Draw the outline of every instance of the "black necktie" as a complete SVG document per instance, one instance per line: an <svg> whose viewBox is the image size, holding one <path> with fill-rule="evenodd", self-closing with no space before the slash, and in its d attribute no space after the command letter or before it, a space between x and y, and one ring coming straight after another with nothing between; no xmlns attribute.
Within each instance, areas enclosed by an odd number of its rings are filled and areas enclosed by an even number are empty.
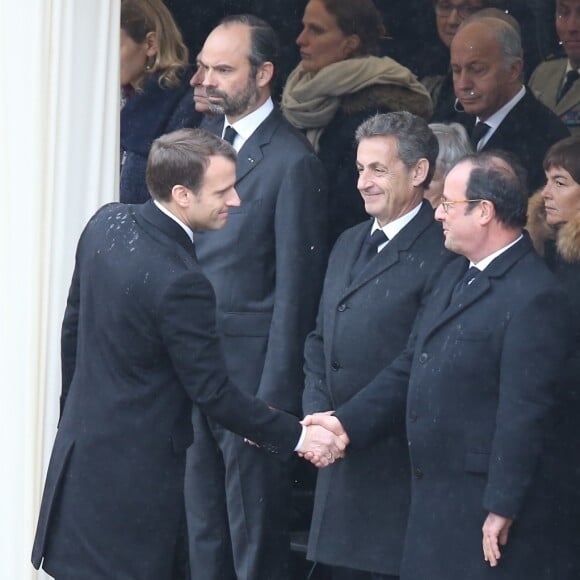
<svg viewBox="0 0 580 580"><path fill-rule="evenodd" d="M480 140L486 135L490 128L489 124L479 121L475 126L472 131L470 136L471 142L475 151L477 151L477 146Z"/></svg>
<svg viewBox="0 0 580 580"><path fill-rule="evenodd" d="M558 103L570 89L578 78L580 78L580 73L576 70L571 70L566 73L565 81L559 93L557 101Z"/></svg>
<svg viewBox="0 0 580 580"><path fill-rule="evenodd" d="M228 125L225 130L224 134L223 139L229 143L233 146L233 143L235 139L238 134L236 130L230 125Z"/></svg>
<svg viewBox="0 0 580 580"><path fill-rule="evenodd" d="M451 303L458 299L469 286L473 283L476 278L481 272L477 267L473 266L467 270L462 278L458 281L453 290L451 297Z"/></svg>
<svg viewBox="0 0 580 580"><path fill-rule="evenodd" d="M376 229L371 236L366 236L366 237L362 245L360 253L356 261L353 266L351 273L351 279L354 279L365 267L373 257L377 255L379 246L389 240L388 238L382 229Z"/></svg>

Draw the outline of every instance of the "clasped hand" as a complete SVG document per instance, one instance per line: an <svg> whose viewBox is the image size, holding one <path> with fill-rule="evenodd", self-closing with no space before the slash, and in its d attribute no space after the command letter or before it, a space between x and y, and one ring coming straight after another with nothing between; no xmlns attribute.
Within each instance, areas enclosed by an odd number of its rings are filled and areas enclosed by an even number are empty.
<svg viewBox="0 0 580 580"><path fill-rule="evenodd" d="M307 415L301 422L306 428L306 435L301 446L297 451L299 455L312 463L317 467L325 467L331 464L336 460L344 457L346 447L349 443L349 439L342 425L338 419L332 415L333 411L329 411L324 413L316 413L311 415Z"/></svg>

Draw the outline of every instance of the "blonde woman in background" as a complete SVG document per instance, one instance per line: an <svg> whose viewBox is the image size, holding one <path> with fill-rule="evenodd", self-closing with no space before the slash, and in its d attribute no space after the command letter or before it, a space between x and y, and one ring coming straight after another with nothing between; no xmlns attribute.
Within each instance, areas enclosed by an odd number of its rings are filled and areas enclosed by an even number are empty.
<svg viewBox="0 0 580 580"><path fill-rule="evenodd" d="M177 129L198 126L202 116L194 110L192 91L188 85L192 72L188 65L188 50L183 42L181 34L170 12L161 0L121 0L121 22L120 79L122 96L121 107L121 156L120 201L126 203L142 203L150 199L145 180L145 171L147 158L153 139Z"/></svg>

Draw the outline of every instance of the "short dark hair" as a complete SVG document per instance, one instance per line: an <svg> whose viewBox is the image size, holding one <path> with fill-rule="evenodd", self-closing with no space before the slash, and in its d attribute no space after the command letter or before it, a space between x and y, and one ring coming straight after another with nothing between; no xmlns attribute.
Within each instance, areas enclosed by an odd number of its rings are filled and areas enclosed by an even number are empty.
<svg viewBox="0 0 580 580"><path fill-rule="evenodd" d="M580 135L576 135L561 140L552 145L546 154L543 163L544 170L547 171L551 168L558 167L565 169L570 175L576 183L580 184Z"/></svg>
<svg viewBox="0 0 580 580"><path fill-rule="evenodd" d="M219 24L227 27L232 24L239 24L247 26L250 30L251 44L250 48L249 61L251 69L251 76L255 77L260 67L266 62L271 62L274 66L274 81L279 59L279 41L276 33L269 23L262 19L252 14L238 14L227 16L221 20Z"/></svg>
<svg viewBox="0 0 580 580"><path fill-rule="evenodd" d="M182 185L197 194L202 187L206 170L209 164L209 158L213 156L220 156L230 160L235 163L236 159L236 153L229 143L202 129L181 129L158 138L153 142L148 159L146 173L147 186L152 197L159 200L170 200L173 186Z"/></svg>
<svg viewBox="0 0 580 580"><path fill-rule="evenodd" d="M466 199L480 199L490 201L494 206L496 216L499 222L510 228L521 228L525 226L527 217L528 195L525 170L513 155L503 151L495 151L491 150L470 155L457 163L469 162L472 166L466 189ZM471 212L475 207L467 203L466 213Z"/></svg>
<svg viewBox="0 0 580 580"><path fill-rule="evenodd" d="M429 166L427 177L422 184L422 188L427 188L433 176L436 166L436 161L439 150L438 140L423 118L405 111L400 111L382 114L377 114L364 121L357 129L355 135L357 143L364 139L375 137L387 137L391 136L396 138L398 155L405 166L409 169L415 166L418 161L423 158L427 159Z"/></svg>
<svg viewBox="0 0 580 580"><path fill-rule="evenodd" d="M378 54L380 41L386 34L385 28L381 14L371 0L322 0L327 11L334 16L341 31L346 36L354 34L360 38L360 47L350 56L355 57Z"/></svg>

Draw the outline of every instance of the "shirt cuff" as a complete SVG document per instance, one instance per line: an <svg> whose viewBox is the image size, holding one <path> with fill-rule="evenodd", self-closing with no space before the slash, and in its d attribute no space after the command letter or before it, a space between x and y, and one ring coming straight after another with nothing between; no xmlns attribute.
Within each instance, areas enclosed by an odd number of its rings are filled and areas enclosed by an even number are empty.
<svg viewBox="0 0 580 580"><path fill-rule="evenodd" d="M306 434L307 428L305 425L301 425L302 429L302 431L299 439L294 449L294 452L297 452L302 446L306 437Z"/></svg>

